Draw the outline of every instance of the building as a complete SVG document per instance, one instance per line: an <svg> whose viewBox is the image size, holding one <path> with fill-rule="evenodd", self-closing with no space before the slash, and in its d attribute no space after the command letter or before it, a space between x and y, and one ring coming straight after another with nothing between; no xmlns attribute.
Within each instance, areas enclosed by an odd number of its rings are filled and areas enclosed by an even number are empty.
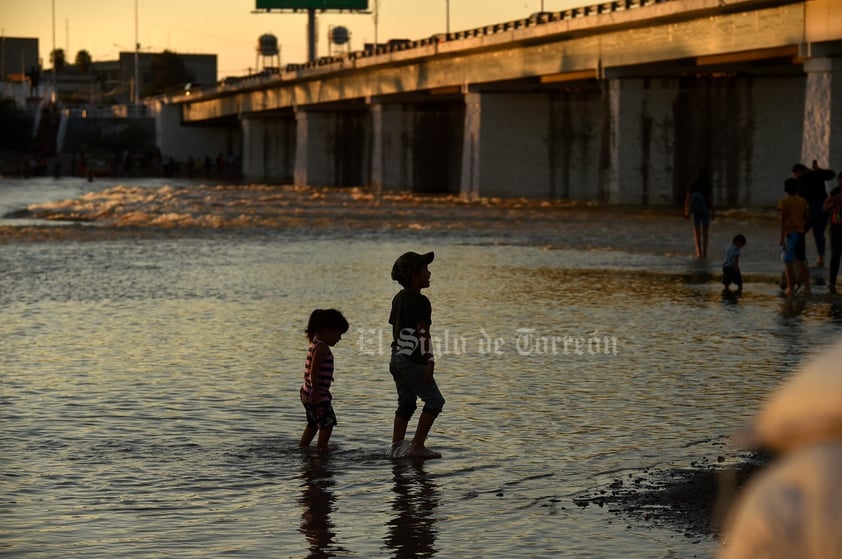
<svg viewBox="0 0 842 559"><path fill-rule="evenodd" d="M26 96L38 96L38 92L27 84L29 77L32 73L33 69L38 70L40 66L39 51L39 40L35 38L0 37L0 94L17 99L22 105ZM37 77L42 84L48 76L39 73Z"/></svg>
<svg viewBox="0 0 842 559"><path fill-rule="evenodd" d="M217 54L184 54L176 53L181 60L193 79L190 83L194 86L201 85L215 85L217 81ZM126 95L126 102L130 102L135 76L135 52L119 52L119 82ZM160 53L138 53L139 76L142 83L144 74L147 73L154 57ZM144 90L141 82L140 91Z"/></svg>

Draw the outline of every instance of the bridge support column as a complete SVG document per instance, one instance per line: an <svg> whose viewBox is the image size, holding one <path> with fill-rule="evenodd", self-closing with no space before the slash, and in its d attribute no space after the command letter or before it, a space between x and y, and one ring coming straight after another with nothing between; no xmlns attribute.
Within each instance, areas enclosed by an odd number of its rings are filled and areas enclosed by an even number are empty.
<svg viewBox="0 0 842 559"><path fill-rule="evenodd" d="M299 110L295 112L296 126L296 142L294 176L294 185L299 186L331 186L330 175L328 171L332 166L332 153L328 148L331 125L331 113Z"/></svg>
<svg viewBox="0 0 842 559"><path fill-rule="evenodd" d="M650 87L645 79L614 78L607 81L607 103L606 110L608 118L605 140L608 146L607 165L600 180L605 186L601 201L616 205L642 205L670 203L672 199L672 178L675 147L671 137L664 137L664 125L670 129L674 126L672 110L678 90L677 83L660 83L658 87Z"/></svg>
<svg viewBox="0 0 842 559"><path fill-rule="evenodd" d="M372 137L371 185L375 192L411 189L413 181L413 168L412 145L408 140L411 134L414 111L402 104L391 104L373 103L371 107Z"/></svg>
<svg viewBox="0 0 842 559"><path fill-rule="evenodd" d="M172 157L179 161L185 161L189 158L203 158L207 156L214 158L220 153L228 155L239 152L239 143L237 137L237 128L233 126L221 126L217 127L201 126L186 126L182 124L181 111L181 105L161 103L157 103L153 108L155 119L156 144L164 157Z"/></svg>
<svg viewBox="0 0 842 559"><path fill-rule="evenodd" d="M337 111L311 111L299 110L295 112L296 126L296 138L294 184L298 186L335 187L362 186L368 183L367 177L370 170L368 165L370 157L369 142L370 118L367 110L352 109Z"/></svg>
<svg viewBox="0 0 842 559"><path fill-rule="evenodd" d="M804 61L804 69L807 74L801 157L803 163L809 166L815 158L820 165L838 170L842 156L842 58L814 58Z"/></svg>
<svg viewBox="0 0 842 559"><path fill-rule="evenodd" d="M295 123L292 117L273 119L250 117L243 117L241 123L243 135L243 145L242 172L245 179L256 181L283 182L288 183L292 181L295 159Z"/></svg>
<svg viewBox="0 0 842 559"><path fill-rule="evenodd" d="M518 196L534 198L550 196L552 189L551 180L549 135L551 104L548 94L522 94L468 93L465 97L466 109L463 143L460 193L463 197L472 198L480 196Z"/></svg>

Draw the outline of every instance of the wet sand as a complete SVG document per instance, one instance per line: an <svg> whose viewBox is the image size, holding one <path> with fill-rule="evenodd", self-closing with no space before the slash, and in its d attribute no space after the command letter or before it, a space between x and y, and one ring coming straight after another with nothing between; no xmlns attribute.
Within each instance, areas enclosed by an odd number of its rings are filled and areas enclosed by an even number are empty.
<svg viewBox="0 0 842 559"><path fill-rule="evenodd" d="M616 477L606 487L596 488L574 498L574 503L580 507L594 506L606 509L622 521L648 524L667 528L683 534L687 539L694 540L704 537L720 538L726 517L747 482L771 462L773 456L760 452L743 452L727 451L724 447L722 452L692 463L690 468L665 469L661 468L646 469ZM719 446L726 446L723 441Z"/></svg>

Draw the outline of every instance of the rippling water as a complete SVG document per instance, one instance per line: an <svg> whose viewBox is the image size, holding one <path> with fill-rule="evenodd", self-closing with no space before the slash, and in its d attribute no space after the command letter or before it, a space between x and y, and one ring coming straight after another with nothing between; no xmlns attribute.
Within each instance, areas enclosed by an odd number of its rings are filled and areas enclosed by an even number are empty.
<svg viewBox="0 0 842 559"><path fill-rule="evenodd" d="M681 467L718 450L716 444L749 419L764 395L808 355L837 338L842 328L842 301L820 296L788 303L778 297L776 223L767 216L734 212L715 223L710 262L694 262L688 223L666 212L599 209L548 203L488 200L466 203L447 198L375 197L358 190L334 191L265 186L218 186L154 181L114 184L48 180L0 181L0 211L18 216L0 221L0 373L3 422L0 551L30 557L502 557L713 557L717 542L573 504L573 497L602 487L618 476L652 467ZM386 460L395 392L387 370L387 317L395 286L388 276L394 257L406 250L436 250L430 295L439 350L437 377L448 402L428 442L445 456L422 464ZM352 328L336 348L335 406L339 420L328 456L298 451L303 416L297 395L307 345L301 331L313 307L340 307ZM738 301L720 296L718 257L730 237L739 230L750 239L743 258L747 294Z"/></svg>

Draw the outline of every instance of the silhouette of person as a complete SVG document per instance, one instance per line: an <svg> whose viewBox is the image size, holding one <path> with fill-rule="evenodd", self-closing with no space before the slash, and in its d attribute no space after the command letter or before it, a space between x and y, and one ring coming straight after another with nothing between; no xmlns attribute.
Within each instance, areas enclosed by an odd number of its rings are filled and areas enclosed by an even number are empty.
<svg viewBox="0 0 842 559"><path fill-rule="evenodd" d="M709 239L709 227L714 215L714 209L711 183L706 169L701 169L687 190L685 201L684 215L689 219L692 215L696 257L700 259L707 258Z"/></svg>
<svg viewBox="0 0 842 559"><path fill-rule="evenodd" d="M826 248L825 232L827 225L827 212L822 208L827 196L825 182L834 178L836 174L833 170L820 168L814 159L811 170L802 164L795 164L792 168L792 173L798 182L798 194L808 202L810 219L809 226L812 231L818 255L816 263L817 267L823 267Z"/></svg>
<svg viewBox="0 0 842 559"><path fill-rule="evenodd" d="M30 80L30 96L34 97L38 95L38 90L40 82L40 72L39 68L34 64L26 74Z"/></svg>

